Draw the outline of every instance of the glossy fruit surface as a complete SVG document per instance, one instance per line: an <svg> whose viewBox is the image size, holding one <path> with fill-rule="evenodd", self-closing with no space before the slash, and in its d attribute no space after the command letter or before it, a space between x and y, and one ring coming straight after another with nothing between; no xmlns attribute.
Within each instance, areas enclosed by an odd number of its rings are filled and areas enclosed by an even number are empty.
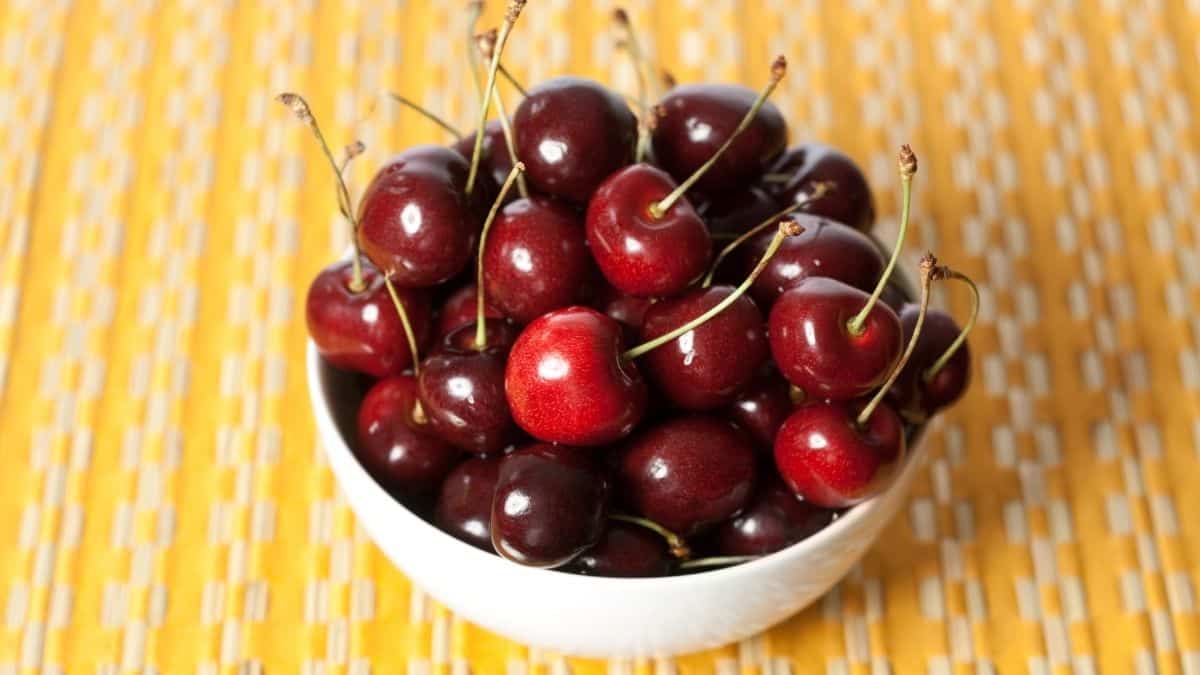
<svg viewBox="0 0 1200 675"><path fill-rule="evenodd" d="M597 542L605 527L609 484L604 472L590 450L540 443L523 447L505 456L501 463L492 507L491 526L493 545L501 556L522 564L540 567L557 567L567 562Z"/></svg>
<svg viewBox="0 0 1200 675"><path fill-rule="evenodd" d="M461 453L413 419L413 411L416 400L416 383L410 375L397 375L380 380L369 390L360 407L357 418L358 442L355 454L370 474L385 488L407 495L430 495L435 493L443 478L459 460Z"/></svg>
<svg viewBox="0 0 1200 675"><path fill-rule="evenodd" d="M638 525L610 520L598 542L571 562L567 571L590 576L621 577L644 577L665 576L672 571L673 560L662 536Z"/></svg>
<svg viewBox="0 0 1200 675"><path fill-rule="evenodd" d="M479 350L444 344L439 350L424 360L418 380L419 397L431 427L440 437L460 448L475 453L489 453L499 451L516 440L517 430L510 414L504 390L505 352L497 347ZM458 329L464 333L473 333L473 326Z"/></svg>
<svg viewBox="0 0 1200 675"><path fill-rule="evenodd" d="M488 122L485 128L482 150L482 166L486 168L491 181L490 189L494 190L496 186L501 185L514 166L508 152L507 143L503 133L503 128L498 120L493 120ZM469 162L474 151L475 133L471 132L455 143L451 147Z"/></svg>
<svg viewBox="0 0 1200 675"><path fill-rule="evenodd" d="M738 395L727 411L726 417L732 420L752 437L760 449L771 450L778 429L791 413L795 406L791 397L789 384L772 365L760 369L753 379Z"/></svg>
<svg viewBox="0 0 1200 675"><path fill-rule="evenodd" d="M783 202L807 202L801 210L840 222L862 231L869 231L875 223L875 211L873 197L862 171L848 156L831 147L816 143L808 143L788 149L767 173L791 176L784 182L767 186ZM815 184L823 181L831 182L834 188L816 200L810 200Z"/></svg>
<svg viewBox="0 0 1200 675"><path fill-rule="evenodd" d="M499 473L500 454L484 457L472 457L458 464L443 481L434 510L434 521L439 528L461 540L489 552L493 552L490 524L492 502Z"/></svg>
<svg viewBox="0 0 1200 675"><path fill-rule="evenodd" d="M306 316L308 331L322 357L335 366L380 377L399 373L412 365L412 359L398 315L384 284L383 275L371 265L363 264L364 289L356 294L349 289L353 277L351 261L339 261L323 269L312 281L306 299ZM423 345L428 341L431 323L431 308L428 294L421 289L397 289L419 343Z"/></svg>
<svg viewBox="0 0 1200 675"><path fill-rule="evenodd" d="M922 421L961 398L969 383L971 375L971 359L968 343L963 343L931 379L925 374L957 338L961 329L950 315L940 310L932 309L928 311L913 353L892 390L902 413L908 418ZM911 338L919 312L918 305L904 305L899 315L906 342Z"/></svg>
<svg viewBox="0 0 1200 675"><path fill-rule="evenodd" d="M439 313L435 335L439 342L456 329L475 322L477 318L477 308L476 304L477 288L474 283L467 283L448 295L442 305ZM485 297L485 316L489 319L504 319L504 313L487 302Z"/></svg>
<svg viewBox="0 0 1200 675"><path fill-rule="evenodd" d="M776 477L772 477L757 493L745 510L735 518L722 524L713 534L712 538L718 554L728 556L763 555L775 552L811 536L831 523L838 516L836 511L814 505L799 498Z"/></svg>

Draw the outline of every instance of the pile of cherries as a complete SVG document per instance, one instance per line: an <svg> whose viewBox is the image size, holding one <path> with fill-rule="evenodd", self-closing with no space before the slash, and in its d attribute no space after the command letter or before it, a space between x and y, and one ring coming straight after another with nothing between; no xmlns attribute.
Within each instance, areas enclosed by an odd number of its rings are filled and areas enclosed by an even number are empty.
<svg viewBox="0 0 1200 675"><path fill-rule="evenodd" d="M640 94L633 104L597 81L561 76L524 90L500 64L500 55L524 2L512 1L500 30L476 36L470 47L480 97L480 129L449 146L422 145L402 151L380 169L354 206L341 174L361 143L335 161L306 102L294 93L279 96L315 133L337 176L339 206L353 229L355 254L320 271L307 293L307 321L313 342L328 365L373 378L358 409L355 451L365 469L399 500L457 538L521 564L605 576L656 576L741 562L789 546L831 523L841 511L881 492L895 473L922 422L963 395L971 369L965 337L978 310L978 293L964 331L944 312L927 309L931 282L969 279L925 256L918 301L892 275L905 234L916 158L905 145L899 159L903 204L898 240L889 254L869 235L876 215L863 172L844 154L819 144L788 147L785 119L768 98L786 71L779 57L761 94L733 85L669 84L657 104L646 104L649 78L627 15L616 12L624 46L635 58ZM501 76L522 96L510 120L495 85Z"/></svg>

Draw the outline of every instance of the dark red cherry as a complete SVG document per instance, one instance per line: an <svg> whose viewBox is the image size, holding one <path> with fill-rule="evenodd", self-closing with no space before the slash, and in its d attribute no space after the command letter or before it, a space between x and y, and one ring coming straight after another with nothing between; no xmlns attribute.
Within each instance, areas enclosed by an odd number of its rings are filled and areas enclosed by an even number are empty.
<svg viewBox="0 0 1200 675"><path fill-rule="evenodd" d="M740 392L729 408L726 416L735 422L753 438L759 447L770 451L779 428L795 407L791 396L789 383L772 367L761 368L748 386Z"/></svg>
<svg viewBox="0 0 1200 675"><path fill-rule="evenodd" d="M632 341L637 339L644 319L645 313L654 302L653 298L636 297L621 292L605 282L601 282L593 295L592 306L604 314L619 322L625 330L627 340Z"/></svg>
<svg viewBox="0 0 1200 675"><path fill-rule="evenodd" d="M576 445L603 445L627 436L642 418L647 404L647 389L635 364L621 359L622 328L616 321L590 308L575 306L548 313L530 323L519 336L510 353L505 378L506 392L515 422L531 435L543 441Z"/></svg>
<svg viewBox="0 0 1200 675"><path fill-rule="evenodd" d="M378 377L399 373L412 365L412 358L399 317L386 289L382 274L370 264L363 264L364 289L356 293L350 290L353 274L351 261L336 262L323 269L312 281L306 299L306 317L308 330L321 356L334 366L365 373ZM428 342L431 324L431 310L428 293L419 289L396 289L406 310L419 344Z"/></svg>
<svg viewBox="0 0 1200 675"><path fill-rule="evenodd" d="M359 242L364 253L381 270L392 273L396 285L404 287L427 287L446 281L463 269L472 258L472 250L490 198L484 190L477 190L469 197L464 193L470 163L455 151L441 146L415 146L399 154L380 170L365 191L359 209Z"/></svg>
<svg viewBox="0 0 1200 675"><path fill-rule="evenodd" d="M749 439L729 421L707 416L687 416L672 419L638 433L625 444L618 459L617 487L624 500L639 514L684 537L690 537L738 514L751 498L755 480L755 453Z"/></svg>
<svg viewBox="0 0 1200 675"><path fill-rule="evenodd" d="M488 552L494 552L491 539L491 509L499 472L499 467L502 456L494 455L485 457L472 457L457 465L443 481L434 510L434 521L439 528L457 538Z"/></svg>
<svg viewBox="0 0 1200 675"><path fill-rule="evenodd" d="M914 301L912 294L901 284L894 281L889 281L886 285L879 299L886 304L898 314L905 305Z"/></svg>
<svg viewBox="0 0 1200 675"><path fill-rule="evenodd" d="M465 325L474 323L477 318L477 286L473 283L468 283L449 295L441 307L436 330L436 337L438 341L443 340L452 331ZM485 315L487 319L504 319L504 313L497 309L489 302L490 298L485 298Z"/></svg>
<svg viewBox="0 0 1200 675"><path fill-rule="evenodd" d="M505 352L502 348L490 347L480 350L471 347L461 348L455 336L474 334L474 324L460 328L423 362L417 380L420 400L431 427L439 436L455 446L474 453L496 452L511 444L516 439L517 433L504 392Z"/></svg>
<svg viewBox="0 0 1200 675"><path fill-rule="evenodd" d="M758 97L758 92L741 86L720 84L684 84L669 91L656 107L657 118L652 137L656 162L679 181L684 180L715 154L718 148L731 137ZM787 128L783 116L774 104L766 102L745 129L737 137L728 150L697 183L697 188L706 192L736 191L763 173L784 150L787 142Z"/></svg>
<svg viewBox="0 0 1200 675"><path fill-rule="evenodd" d="M366 470L385 488L407 495L433 495L442 480L458 461L462 453L437 437L414 417L414 406L416 402L416 383L410 375L394 375L378 381L367 393L359 409L357 420L358 442L354 452Z"/></svg>
<svg viewBox="0 0 1200 675"><path fill-rule="evenodd" d="M781 294L811 276L829 277L868 293L873 290L885 267L886 260L876 244L866 235L838 222L806 214L796 213L790 216L805 228L800 235L786 239L752 287L750 293L759 307L770 308ZM745 243L739 250L743 277L755 266L772 239L773 232L766 231Z"/></svg>
<svg viewBox="0 0 1200 675"><path fill-rule="evenodd" d="M876 303L866 317L860 334L854 335L847 324L867 305L869 294L843 283L826 277L809 277L779 297L770 311L768 330L771 352L782 375L812 398L846 401L865 395L882 384L900 356L903 345L903 335L897 315L883 303Z"/></svg>
<svg viewBox="0 0 1200 675"><path fill-rule="evenodd" d="M764 319L752 300L743 294L721 312L704 323L642 356L642 366L651 381L675 405L686 410L711 410L731 404L769 356ZM727 285L688 290L681 295L655 303L647 310L641 332L641 340L646 342L670 332L713 308L735 291Z"/></svg>
<svg viewBox="0 0 1200 675"><path fill-rule="evenodd" d="M592 263L587 247L582 220L573 209L545 198L517 199L505 206L492 225L486 241L483 262L487 300L517 322L526 323L547 312L581 302L585 283L590 280Z"/></svg>
<svg viewBox="0 0 1200 675"><path fill-rule="evenodd" d="M776 463L783 480L795 493L814 505L830 508L846 508L878 494L884 489L905 455L906 442L902 420L887 403L880 404L862 425L856 419L861 407L851 404L818 401L801 406L785 421L776 438L774 450Z"/></svg>
<svg viewBox="0 0 1200 675"><path fill-rule="evenodd" d="M558 77L541 83L530 89L515 111L513 119L517 156L527 167L527 181L538 191L580 204L586 204L599 184L613 172L633 161L637 132L637 121L621 97L597 82L576 77Z"/></svg>
<svg viewBox="0 0 1200 675"><path fill-rule="evenodd" d="M964 393L970 380L971 362L968 343L963 343L950 358L931 378L927 376L929 370L958 337L961 329L949 314L932 308L928 311L914 350L892 390L903 415L911 419L922 421L958 400ZM906 344L912 336L919 312L918 305L908 304L901 309L900 318Z"/></svg>
<svg viewBox="0 0 1200 675"><path fill-rule="evenodd" d="M712 539L718 554L724 556L747 556L768 554L781 550L814 534L830 524L838 515L836 511L817 506L797 497L777 476L772 475L758 491L754 498L740 515L720 525L713 535Z"/></svg>
<svg viewBox="0 0 1200 675"><path fill-rule="evenodd" d="M502 184L514 166L509 154L502 126L498 120L491 120L485 127L482 151L481 168L486 168L486 174L490 176L490 192L494 193L495 187ZM469 162L473 152L475 137L475 131L451 145L452 149L463 157Z"/></svg>
<svg viewBox="0 0 1200 675"><path fill-rule="evenodd" d="M504 457L501 461L491 514L492 543L501 555L518 563L540 567L556 567L565 564L598 541L605 526L609 485L604 471L590 450L540 443L523 447Z"/></svg>
<svg viewBox="0 0 1200 675"><path fill-rule="evenodd" d="M712 236L725 235L736 236L744 233L780 211L782 204L763 189L754 186L737 191L724 193L703 200L697 206L697 210L708 226Z"/></svg>
<svg viewBox="0 0 1200 675"><path fill-rule="evenodd" d="M673 559L663 537L643 527L625 522L610 520L597 543L574 559L565 570L582 575L612 577L652 577L669 575L672 569Z"/></svg>
<svg viewBox="0 0 1200 675"><path fill-rule="evenodd" d="M614 173L597 189L588 207L586 220L587 240L600 271L612 286L625 293L642 297L667 296L680 292L705 272L711 257L711 242L705 225L686 197L680 198L658 217L650 210L679 186L663 171L645 164L636 164Z"/></svg>
<svg viewBox="0 0 1200 675"><path fill-rule="evenodd" d="M863 172L848 156L828 146L816 143L808 143L788 149L767 173L772 176L789 176L785 181L766 184L771 193L784 202L808 202L799 210L835 220L862 231L869 231L875 222L875 211L872 195ZM834 188L816 199L810 199L816 183L829 180Z"/></svg>
<svg viewBox="0 0 1200 675"><path fill-rule="evenodd" d="M520 332L519 328L505 319L489 319L485 321L484 347L506 354L514 343ZM434 353L448 352L452 354L479 349L476 339L475 321L454 329L440 341L435 348Z"/></svg>

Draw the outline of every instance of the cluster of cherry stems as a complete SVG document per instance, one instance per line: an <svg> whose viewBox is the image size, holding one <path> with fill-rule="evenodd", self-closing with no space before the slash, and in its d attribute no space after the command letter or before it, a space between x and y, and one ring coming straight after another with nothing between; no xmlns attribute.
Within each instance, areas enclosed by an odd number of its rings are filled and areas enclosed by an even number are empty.
<svg viewBox="0 0 1200 675"><path fill-rule="evenodd" d="M518 563L606 576L654 576L741 562L791 545L829 524L845 509L885 489L923 421L961 396L970 376L966 336L978 311L978 294L968 277L923 258L918 301L892 274L907 230L915 156L905 145L898 161L903 197L899 235L889 257L869 233L876 215L863 173L844 153L813 143L787 148L787 123L769 99L787 67L779 56L761 93L733 85L677 84L667 74L654 79L626 13L617 11L615 21L638 74L638 97L629 101L597 82L560 76L527 90L501 65L500 55L525 2L513 0L499 30L473 36L482 3L472 3L468 55L480 105L480 132L465 136L408 99L393 96L457 136L456 144L409 147L382 167L354 206L342 173L363 144L355 143L336 161L306 101L294 93L278 97L314 132L337 177L339 207L353 230L354 255L319 272L307 295L307 321L313 341L327 364L374 378L358 409L355 453L374 478L401 501L455 537ZM973 292L972 315L963 330L945 313L927 308L930 284L943 278L964 281ZM522 98L510 120L496 84L503 77ZM659 103L647 104L655 79L662 79Z"/></svg>

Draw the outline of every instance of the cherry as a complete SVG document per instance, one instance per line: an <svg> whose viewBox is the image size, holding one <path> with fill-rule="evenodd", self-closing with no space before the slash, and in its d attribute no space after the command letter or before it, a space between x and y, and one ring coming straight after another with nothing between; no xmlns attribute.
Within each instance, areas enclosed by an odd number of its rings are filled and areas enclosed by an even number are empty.
<svg viewBox="0 0 1200 675"><path fill-rule="evenodd" d="M616 483L622 498L639 514L683 537L691 537L738 514L751 498L755 480L755 453L749 439L728 421L708 416L686 416L672 419L641 431L627 442L617 458Z"/></svg>
<svg viewBox="0 0 1200 675"><path fill-rule="evenodd" d="M591 305L608 316L621 323L626 332L626 337L631 341L635 340L642 326L646 312L653 303L653 299L633 296L623 293L606 283L601 283L594 295Z"/></svg>
<svg viewBox="0 0 1200 675"><path fill-rule="evenodd" d="M459 539L488 552L494 552L491 539L491 508L499 473L499 466L503 456L494 455L483 457L472 457L459 464L447 475L442 484L434 510L434 521L438 527Z"/></svg>
<svg viewBox="0 0 1200 675"><path fill-rule="evenodd" d="M559 567L598 542L605 526L609 485L605 473L590 451L572 447L537 443L517 449L501 460L491 513L492 544L500 555L515 562L538 567Z"/></svg>
<svg viewBox="0 0 1200 675"><path fill-rule="evenodd" d="M916 169L916 159L907 145L903 146L898 163L903 187L903 203L898 238L891 257L871 296L838 280L822 277L808 277L776 299L770 313L768 329L772 354L782 374L809 396L840 401L849 400L863 395L879 386L895 363L903 345L902 332L896 313L878 301L899 257L907 229L911 200L911 181Z"/></svg>
<svg viewBox="0 0 1200 675"><path fill-rule="evenodd" d="M425 360L417 377L420 399L433 428L445 440L468 451L479 453L495 452L510 444L516 436L516 428L512 420L504 390L507 339L502 329L493 333L496 344L490 344L485 299L479 291L476 304L477 321L470 329L474 329L474 342L468 345L458 336L468 332L468 327L462 327L448 335L435 353ZM523 167L519 161L508 176L485 222L481 237L485 240L502 202ZM481 256L478 276L484 276Z"/></svg>
<svg viewBox="0 0 1200 675"><path fill-rule="evenodd" d="M506 142L503 129L499 121L493 120L486 124L484 130L484 138L481 151L483 162L491 181L496 185L500 185L511 170L514 163L505 149ZM476 132L472 132L468 135L462 137L452 145L453 150L469 161L474 147Z"/></svg>
<svg viewBox="0 0 1200 675"><path fill-rule="evenodd" d="M489 109L493 99L500 102L499 96L495 94L496 78L502 53L512 29L524 6L526 0L509 0L504 19L497 34L493 37L477 42L476 47L482 47L486 41L490 56L486 82L482 89L478 89L474 55L474 50L468 46L468 53L472 66L471 79L479 92L480 106L478 117L478 128L485 131ZM469 170L465 190L468 195L472 194L477 180L478 170L483 154L484 134L476 132L470 158ZM505 142L507 149L512 150L506 123L507 115L501 110L501 129L506 137ZM472 30L478 18L478 12L474 10L469 24ZM512 158L515 165L517 159Z"/></svg>
<svg viewBox="0 0 1200 675"><path fill-rule="evenodd" d="M480 192L472 196L465 190L469 164L456 152L446 147L425 145L406 149L380 169L364 193L359 209L359 242L367 256L383 271L392 275L398 284L405 287L429 287L454 277L469 262L486 196Z"/></svg>
<svg viewBox="0 0 1200 675"><path fill-rule="evenodd" d="M790 384L771 366L761 368L754 378L738 395L728 409L726 416L736 423L752 437L761 448L772 449L778 429L794 409L795 404L791 396Z"/></svg>
<svg viewBox="0 0 1200 675"><path fill-rule="evenodd" d="M483 253L485 287L490 302L518 322L526 323L549 311L577 303L581 300L585 284L591 276L591 259L586 244L582 222L572 209L544 198L520 199L504 207L492 228Z"/></svg>
<svg viewBox="0 0 1200 675"><path fill-rule="evenodd" d="M453 353L481 349L479 345L485 350L494 350L505 355L509 351L519 335L519 328L507 320L487 319L485 323L484 339L482 343L477 342L478 334L477 323L473 320L469 323L459 327L449 333L435 345L434 354Z"/></svg>
<svg viewBox="0 0 1200 675"><path fill-rule="evenodd" d="M674 561L662 537L643 527L626 522L610 520L596 544L582 553L569 564L566 571L584 575L612 577L644 577L665 576L670 573Z"/></svg>
<svg viewBox="0 0 1200 675"><path fill-rule="evenodd" d="M835 220L862 231L869 231L875 222L875 209L870 189L860 168L846 155L828 146L809 142L786 151L764 177L764 183L772 194L783 202L805 202L803 211ZM814 200L808 197L814 182L830 181L838 188Z"/></svg>
<svg viewBox="0 0 1200 675"><path fill-rule="evenodd" d="M443 478L457 463L460 452L432 434L414 414L416 399L416 383L411 375L394 375L380 380L369 390L360 407L357 418L358 443L354 452L366 470L385 488L407 495L432 495Z"/></svg>
<svg viewBox="0 0 1200 675"><path fill-rule="evenodd" d="M975 324L978 315L979 297L978 289L969 277L945 267L939 267L933 272L935 280L954 279L967 284L972 293L971 311L966 325L961 330L952 317L938 310L928 310L924 324L910 361L896 382L893 392L903 416L916 422L922 422L935 413L958 400L965 391L971 376L971 360L966 337ZM920 315L920 306L909 304L900 311L900 320L907 337L911 339Z"/></svg>
<svg viewBox="0 0 1200 675"><path fill-rule="evenodd" d="M491 171L493 180L497 185L501 184L517 160L515 141L515 136L506 106L498 88L491 86L491 98L498 111L498 120L484 124L485 134L495 134L484 139L483 157ZM478 51L490 64L496 54L496 49L499 36L496 28L472 37ZM523 173L518 176L517 183L520 196L528 199L530 195ZM496 65L498 72L506 76L512 84L524 94L524 92L496 57ZM485 93L474 74L477 70L474 57L472 60L472 81L481 100ZM465 155L473 158L474 135ZM472 49L468 53L473 57L476 51ZM477 17L471 21L472 28L476 22Z"/></svg>
<svg viewBox="0 0 1200 675"><path fill-rule="evenodd" d="M713 238L724 235L738 236L756 225L778 213L783 205L763 189L756 186L752 186L747 189L723 193L705 200L697 205L697 210L705 221Z"/></svg>
<svg viewBox="0 0 1200 675"><path fill-rule="evenodd" d="M580 204L586 204L598 187L611 173L633 161L637 131L637 122L632 112L620 97L599 83L576 77L557 77L532 87L515 111L513 121L518 158L528 166L528 181L535 190Z"/></svg>
<svg viewBox="0 0 1200 675"><path fill-rule="evenodd" d="M603 445L626 436L643 417L647 401L646 386L635 364L621 358L622 328L616 321L590 308L574 306L545 314L527 325L510 351L505 380L505 388L514 419L521 428L540 440L573 445Z"/></svg>
<svg viewBox="0 0 1200 675"><path fill-rule="evenodd" d="M773 476L760 488L752 501L740 515L720 525L712 534L712 542L718 554L724 556L740 556L765 555L781 550L814 534L830 524L838 515L836 511L820 507L798 498L777 476Z"/></svg>
<svg viewBox="0 0 1200 675"><path fill-rule="evenodd" d="M435 335L439 342L450 333L456 329L468 324L474 324L477 320L476 309L477 286L472 282L462 286L449 295L442 305L438 319ZM488 303L485 307L485 319L505 319L503 312ZM489 329L493 322L488 320Z"/></svg>
<svg viewBox="0 0 1200 675"><path fill-rule="evenodd" d="M900 417L884 399L909 361L920 336L928 305L929 289L936 261L928 253L921 262L921 306L912 336L900 358L881 387L867 404L816 400L802 405L791 414L778 431L774 446L775 462L782 478L794 492L812 504L829 508L846 508L880 493L894 474L906 452L905 427Z"/></svg>
<svg viewBox="0 0 1200 675"><path fill-rule="evenodd" d="M383 274L369 264L361 267L361 291L351 291L354 281L353 261L340 261L327 266L313 280L306 297L306 315L308 330L321 356L331 364L340 368L358 371L377 377L398 374L412 365L411 351L404 344L403 329L385 289ZM402 289L397 292L411 320L419 343L428 342L431 324L431 310L429 295L422 289Z"/></svg>
<svg viewBox="0 0 1200 675"><path fill-rule="evenodd" d="M664 296L678 293L703 274L711 256L711 242L705 225L685 195L731 148L741 132L748 128L786 71L786 61L780 56L773 64L769 82L734 130L714 153L686 180L677 185L667 173L645 164L636 164L610 175L596 190L588 206L586 221L588 241L597 264L607 281L621 291L636 296Z"/></svg>
<svg viewBox="0 0 1200 675"><path fill-rule="evenodd" d="M658 163L677 180L683 180L698 169L726 142L736 137L727 150L696 184L697 189L710 193L737 190L766 171L786 147L788 126L775 104L765 103L744 129L739 129L741 121L756 104L756 92L742 86L719 84L686 84L675 87L656 105L657 121L652 137L654 153Z"/></svg>

